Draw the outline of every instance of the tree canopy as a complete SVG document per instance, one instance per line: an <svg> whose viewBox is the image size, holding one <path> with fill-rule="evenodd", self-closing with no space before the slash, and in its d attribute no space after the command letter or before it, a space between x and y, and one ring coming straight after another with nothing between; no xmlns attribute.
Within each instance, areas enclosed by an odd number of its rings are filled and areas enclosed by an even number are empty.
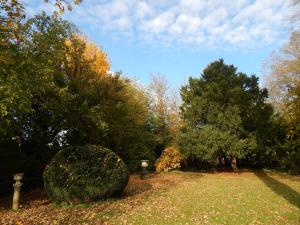
<svg viewBox="0 0 300 225"><path fill-rule="evenodd" d="M179 139L179 144L186 157L197 158L201 160L211 160L219 157L230 158L243 158L254 153L256 149L260 147L264 148L260 142L266 141L259 135L266 126L272 114L272 107L266 101L268 94L266 89L259 88L258 83L258 78L253 75L249 77L246 74L237 72L237 68L232 65L226 65L222 59L210 64L205 68L200 78L190 78L189 83L181 88L182 105L181 107L184 124L181 137Z"/></svg>
<svg viewBox="0 0 300 225"><path fill-rule="evenodd" d="M272 54L267 63L267 85L270 91L271 96L270 100L276 110L282 118L285 128L285 137L284 150L281 157L285 158L284 163L286 167L296 171L300 171L299 165L300 159L300 82L300 31L295 31L291 33L289 42L284 45L280 50Z"/></svg>
<svg viewBox="0 0 300 225"><path fill-rule="evenodd" d="M22 39L16 39L14 35L6 35L5 43L1 45L0 60L1 58L0 78L0 154L8 160L19 158L26 161L27 157L37 158L37 164L32 164L30 171L41 174L45 166L56 152L63 147L90 144L98 144L111 149L121 157L128 165L131 170L136 170L139 166L141 159L148 159L153 163L155 159L154 147L155 143L152 127L153 122L150 110L150 100L146 91L133 81L126 78L120 73L109 73L110 63L106 53L100 48L83 37L74 25L64 20L58 14L48 15L42 13L34 17L20 20L19 33ZM28 172L23 163L11 169L15 172L21 170ZM7 146L11 146L11 154L7 154ZM9 171L5 177L14 172Z"/></svg>

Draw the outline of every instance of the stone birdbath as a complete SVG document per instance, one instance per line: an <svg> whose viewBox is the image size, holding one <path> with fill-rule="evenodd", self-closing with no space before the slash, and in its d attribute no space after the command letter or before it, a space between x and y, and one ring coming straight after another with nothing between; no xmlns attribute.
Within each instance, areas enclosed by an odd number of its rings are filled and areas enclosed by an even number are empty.
<svg viewBox="0 0 300 225"><path fill-rule="evenodd" d="M141 179L143 179L147 178L148 173L148 169L147 169L149 165L149 160L141 160L141 165L142 169L141 174Z"/></svg>

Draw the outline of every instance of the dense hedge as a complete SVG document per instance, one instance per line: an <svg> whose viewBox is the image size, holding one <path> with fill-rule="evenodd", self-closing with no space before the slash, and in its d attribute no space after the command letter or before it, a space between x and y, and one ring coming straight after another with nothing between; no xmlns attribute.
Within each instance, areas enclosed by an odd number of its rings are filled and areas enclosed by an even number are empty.
<svg viewBox="0 0 300 225"><path fill-rule="evenodd" d="M62 150L56 154L52 160L47 166L43 175L45 188L48 195L55 203L74 203L87 202L109 197L119 195L122 193L128 182L129 176L129 172L127 167L121 159L114 153L110 150L100 146L88 145L83 146L71 147Z"/></svg>

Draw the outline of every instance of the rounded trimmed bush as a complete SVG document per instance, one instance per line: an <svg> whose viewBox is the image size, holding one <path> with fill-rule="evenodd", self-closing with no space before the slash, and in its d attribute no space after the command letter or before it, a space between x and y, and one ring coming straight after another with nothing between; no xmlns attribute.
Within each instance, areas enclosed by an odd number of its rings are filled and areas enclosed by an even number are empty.
<svg viewBox="0 0 300 225"><path fill-rule="evenodd" d="M127 167L123 161L114 153L110 150L100 146L86 145L85 146L69 147L58 152L47 166L43 175L45 189L50 199L57 203L77 203L88 202L122 194L129 180L129 172Z"/></svg>

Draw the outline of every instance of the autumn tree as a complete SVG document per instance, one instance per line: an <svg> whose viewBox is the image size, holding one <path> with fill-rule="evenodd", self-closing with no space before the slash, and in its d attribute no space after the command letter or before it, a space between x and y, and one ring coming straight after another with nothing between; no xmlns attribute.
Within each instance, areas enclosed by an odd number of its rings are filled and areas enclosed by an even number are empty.
<svg viewBox="0 0 300 225"><path fill-rule="evenodd" d="M25 17L24 9L23 5L20 1L16 0L0 0L0 9L1 13L0 18L0 45L3 51L3 47L12 47L14 42L20 43L22 40L22 27ZM83 0L70 0L72 1L64 0L46 0L44 1L53 5L58 8L62 14L65 10L65 9L72 10L72 4L79 5ZM6 57L1 56L0 61L5 62L2 60L8 61L9 58L6 54Z"/></svg>
<svg viewBox="0 0 300 225"><path fill-rule="evenodd" d="M82 36L74 35L72 38L66 41L67 53L65 67L65 71L67 75L69 92L72 93L73 98L69 106L69 113L66 117L66 142L72 145L87 143L99 144L113 150L125 160L131 170L135 170L139 167L140 160L145 158L153 162L155 157L153 150L153 137L149 125L150 115L149 100L147 94L135 83L126 78L120 73L108 73L110 66L107 56L102 49L92 43L88 42Z"/></svg>
<svg viewBox="0 0 300 225"><path fill-rule="evenodd" d="M58 8L60 13L64 13L66 10L66 9L70 11L72 10L73 6L73 4L78 5L84 0L43 0L47 3L49 3L53 5Z"/></svg>
<svg viewBox="0 0 300 225"><path fill-rule="evenodd" d="M288 114L289 108L285 108L293 101L293 93L290 91L296 87L300 79L299 72L300 74L300 32L294 31L291 35L289 43L284 45L279 52L276 52L271 55L266 64L267 74L266 83L269 88L270 92L270 99L276 110L283 113L288 117L289 113Z"/></svg>
<svg viewBox="0 0 300 225"><path fill-rule="evenodd" d="M272 54L267 63L267 85L270 91L270 100L278 112L283 118L285 126L287 126L286 131L286 141L284 149L285 154L283 154L283 163L287 166L299 171L300 154L299 145L300 147L300 126L299 128L300 120L300 96L300 31L294 31L291 35L289 42L284 45L279 51Z"/></svg>
<svg viewBox="0 0 300 225"><path fill-rule="evenodd" d="M156 144L155 133L153 132L152 121L152 115L150 107L150 100L148 94L142 86L133 81L126 79L120 74L123 87L117 102L108 109L107 114L109 127L109 131L106 140L110 148L115 150L115 152L121 156L127 163L131 171L135 171L140 169L140 160L144 159L148 159L150 163L150 169L154 164L156 157L154 149Z"/></svg>
<svg viewBox="0 0 300 225"><path fill-rule="evenodd" d="M151 78L150 88L150 92L152 97L152 103L153 119L154 131L156 135L156 152L157 156L159 156L164 148L167 146L170 141L169 119L168 112L168 99L167 93L168 89L167 84L167 80L162 76L158 75L154 76L154 74Z"/></svg>
<svg viewBox="0 0 300 225"><path fill-rule="evenodd" d="M66 66L67 66L66 72L70 72L69 76L75 77L85 69L83 68L89 68L97 76L105 76L110 68L110 63L107 54L100 48L94 43L87 41L85 37L78 34L74 34L70 39L66 40L67 52L67 62Z"/></svg>
<svg viewBox="0 0 300 225"><path fill-rule="evenodd" d="M106 54L101 48L83 38L75 27L55 14L50 16L43 14L22 21L22 42L14 41L14 35L8 38L10 45L9 50L12 57L8 63L1 63L0 76L0 156L10 164L1 165L0 172L1 182L8 179L11 173L22 171L26 173L29 178L37 177L39 180L45 165L61 147L88 144L98 144L111 149L124 159L129 166L131 170L137 169L141 159L155 160L154 141L150 124L150 117L149 100L147 94L133 82L127 79L119 73L108 74L110 63ZM13 163L14 160L21 163Z"/></svg>
<svg viewBox="0 0 300 225"><path fill-rule="evenodd" d="M5 0L1 0L0 3L0 7L1 13L0 18L1 18L0 22L1 40L1 46L4 45L4 46L9 44L10 43L15 43L15 42L20 40L20 30L23 20L24 22L25 17L23 5L21 4L17 1Z"/></svg>
<svg viewBox="0 0 300 225"><path fill-rule="evenodd" d="M149 87L152 101L151 108L152 113L153 117L153 127L156 138L156 150L157 156L161 156L160 155L163 149L170 145L174 144L176 137L179 132L180 123L179 108L179 99L176 91L172 91L168 85L167 79L161 75L152 75L151 80Z"/></svg>
<svg viewBox="0 0 300 225"><path fill-rule="evenodd" d="M168 112L169 122L170 136L171 134L173 144L177 142L176 141L180 132L180 130L182 126L182 122L180 114L180 96L176 89L174 89L169 92L169 98L168 103L169 101Z"/></svg>

